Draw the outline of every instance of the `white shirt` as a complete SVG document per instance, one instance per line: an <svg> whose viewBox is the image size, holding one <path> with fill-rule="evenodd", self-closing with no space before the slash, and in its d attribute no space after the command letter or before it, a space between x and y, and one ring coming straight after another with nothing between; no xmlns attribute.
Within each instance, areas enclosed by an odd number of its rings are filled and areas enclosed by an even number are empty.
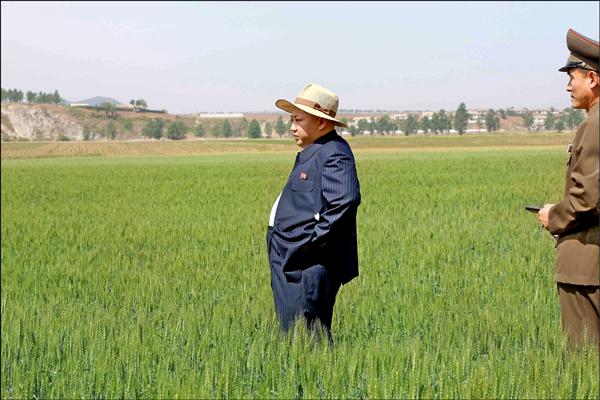
<svg viewBox="0 0 600 400"><path fill-rule="evenodd" d="M279 201L282 193L281 192L275 201L272 207L270 214L269 222L269 226L273 226Z"/></svg>

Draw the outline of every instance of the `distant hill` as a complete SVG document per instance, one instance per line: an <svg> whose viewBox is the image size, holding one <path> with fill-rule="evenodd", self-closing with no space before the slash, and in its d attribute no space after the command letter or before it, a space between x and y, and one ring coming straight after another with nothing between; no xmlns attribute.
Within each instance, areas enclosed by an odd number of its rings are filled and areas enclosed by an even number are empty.
<svg viewBox="0 0 600 400"><path fill-rule="evenodd" d="M96 96L91 98L78 101L71 101L67 103L85 103L91 106L97 106L105 102L108 102L116 105L120 104L124 104L123 103L113 98L100 96Z"/></svg>

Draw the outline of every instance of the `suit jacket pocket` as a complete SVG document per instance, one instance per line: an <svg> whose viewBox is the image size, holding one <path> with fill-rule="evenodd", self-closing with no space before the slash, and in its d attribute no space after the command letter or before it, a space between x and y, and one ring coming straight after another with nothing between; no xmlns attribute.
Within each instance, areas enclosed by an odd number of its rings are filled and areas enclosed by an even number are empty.
<svg viewBox="0 0 600 400"><path fill-rule="evenodd" d="M293 191L310 192L313 190L313 181L311 180L300 180L296 179L292 181L291 188Z"/></svg>

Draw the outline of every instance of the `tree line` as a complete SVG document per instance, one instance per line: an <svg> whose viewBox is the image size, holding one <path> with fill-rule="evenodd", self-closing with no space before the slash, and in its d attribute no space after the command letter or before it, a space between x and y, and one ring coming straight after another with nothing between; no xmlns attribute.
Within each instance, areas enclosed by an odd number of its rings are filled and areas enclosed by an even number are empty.
<svg viewBox="0 0 600 400"><path fill-rule="evenodd" d="M420 118L416 113L409 113L402 119L392 120L389 115L385 114L378 118L360 118L356 123L350 124L348 130L353 135L368 132L380 134L394 134L399 131L405 135L409 135L418 133L433 134L449 133L452 129L460 135L466 132L472 115L468 113L465 103L461 103L453 114L443 109ZM520 116L524 127L530 132L534 128L539 131L543 126L535 123L534 113L526 109L522 112L516 112L512 108L495 110L490 108L487 112L478 116L474 123L480 131L484 128L488 132L495 132L500 130L500 121L511 116ZM558 113L553 107L546 115L543 128L547 130L557 130L561 132L567 128L574 129L582 122L585 117L581 111L569 107ZM347 118L341 118L342 122L348 123Z"/></svg>
<svg viewBox="0 0 600 400"><path fill-rule="evenodd" d="M160 118L155 118L147 122L142 131L142 135L149 138L159 139L165 137L169 139L176 140L186 139L185 138L189 132L195 137L203 137L210 136L218 138L243 137L244 136L252 139L261 138L264 130L265 137L271 137L274 132L281 137L289 130L290 125L283 122L281 115L274 125L270 122L265 122L262 128L258 120L252 119L250 122L245 118L233 122L226 118L222 120L199 122L193 127L189 127L181 121L173 121L167 122Z"/></svg>
<svg viewBox="0 0 600 400"><path fill-rule="evenodd" d="M0 96L2 102L22 102L25 98L28 103L42 104L43 103L56 104L60 104L64 102L64 100L60 95L56 89L53 93L36 92L28 91L24 95L22 91L17 89L10 89L6 90L2 87Z"/></svg>
<svg viewBox="0 0 600 400"><path fill-rule="evenodd" d="M420 132L428 134L448 133L453 129L461 135L466 132L471 115L468 112L465 103L461 103L454 113L448 112L444 109L432 113L431 116L426 115L421 118L416 114L412 113L408 113L403 119L397 120L391 119L389 115L385 114L377 119L361 119L355 124L349 126L349 130L352 135L367 131L383 134L392 134L400 131L406 135L410 135ZM498 113L491 108L487 113L484 119L486 129L489 133L500 129L500 118ZM480 130L483 126L483 122L478 120ZM347 119L342 118L342 122L348 123Z"/></svg>
<svg viewBox="0 0 600 400"><path fill-rule="evenodd" d="M547 130L556 130L561 132L567 128L573 130L577 128L585 118L585 116L581 110L577 110L571 107L564 109L559 115L555 115L555 109L551 108L549 113L545 116L543 127ZM530 111L525 110L522 115L524 125L530 133L534 123L534 119L533 115ZM536 130L538 130L542 127L538 125Z"/></svg>

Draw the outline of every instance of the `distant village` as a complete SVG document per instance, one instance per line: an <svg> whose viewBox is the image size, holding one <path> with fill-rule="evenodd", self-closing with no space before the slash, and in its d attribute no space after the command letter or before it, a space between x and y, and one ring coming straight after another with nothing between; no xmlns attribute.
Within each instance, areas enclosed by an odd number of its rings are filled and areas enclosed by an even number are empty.
<svg viewBox="0 0 600 400"><path fill-rule="evenodd" d="M341 135L409 135L416 134L420 135L429 134L473 134L491 132L503 132L507 133L525 131L532 132L574 130L585 117L582 111L569 108L559 110L554 108L542 109L517 109L510 107L505 109L465 109L466 119L463 130L459 131L456 126L456 111L448 112L444 110L434 111L397 111L365 110L339 110L337 117L346 124L347 128L337 129ZM190 114L202 120L221 119L252 118L258 119L269 135L269 125L279 118L287 119L288 115L282 112L264 113L204 113Z"/></svg>
<svg viewBox="0 0 600 400"><path fill-rule="evenodd" d="M252 139L260 138L287 137L291 128L288 114L278 110L258 112L241 112L170 114L164 109L150 109L145 99L133 99L127 104L108 97L96 97L76 102L69 102L63 99L57 91L50 93L2 89L2 141L17 140L125 140L143 137L164 140L177 140L206 137L223 138L246 137ZM538 132L558 132L575 130L585 117L584 112L569 107L561 110L553 108L543 109L516 109L512 107L497 109L472 109L461 103L456 110L419 111L369 110L339 110L337 117L347 126L336 129L343 136L391 135L397 136L420 135L454 135L496 133ZM44 113L32 113L25 111L26 107L46 107Z"/></svg>

